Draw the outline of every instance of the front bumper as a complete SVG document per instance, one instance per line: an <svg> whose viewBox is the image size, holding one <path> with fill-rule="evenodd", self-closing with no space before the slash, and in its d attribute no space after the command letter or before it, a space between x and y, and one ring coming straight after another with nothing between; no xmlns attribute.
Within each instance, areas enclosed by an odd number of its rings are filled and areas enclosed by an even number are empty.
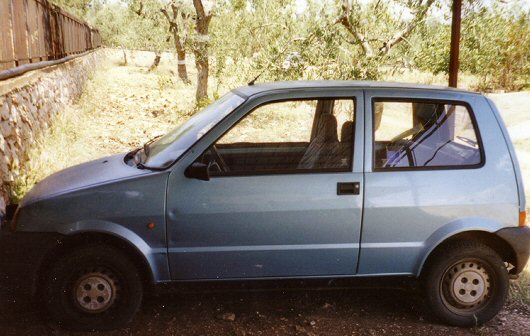
<svg viewBox="0 0 530 336"><path fill-rule="evenodd" d="M530 253L530 227L525 226L523 227L517 227L505 228L500 230L495 233L504 240L514 249L515 255L516 263L514 264L515 268L513 273L516 274L520 273L524 268L529 259Z"/></svg>
<svg viewBox="0 0 530 336"><path fill-rule="evenodd" d="M0 291L9 296L19 296L34 295L38 278L38 272L47 255L60 244L60 235L55 233L32 233L18 232L12 233L5 230L0 231Z"/></svg>

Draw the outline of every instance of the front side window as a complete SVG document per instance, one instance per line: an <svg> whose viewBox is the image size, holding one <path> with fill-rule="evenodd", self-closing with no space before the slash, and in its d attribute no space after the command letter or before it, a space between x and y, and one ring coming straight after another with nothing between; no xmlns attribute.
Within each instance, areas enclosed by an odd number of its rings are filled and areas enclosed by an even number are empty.
<svg viewBox="0 0 530 336"><path fill-rule="evenodd" d="M248 114L212 145L197 161L210 165L210 176L225 175L304 172L313 170L326 171L351 171L353 134L354 104L353 99L305 99L274 102L259 106Z"/></svg>
<svg viewBox="0 0 530 336"><path fill-rule="evenodd" d="M189 148L196 142L214 126L243 103L245 99L233 93L228 93L215 102L196 114L164 136L150 144L144 153L143 164L148 167L165 168L172 164L176 160Z"/></svg>
<svg viewBox="0 0 530 336"><path fill-rule="evenodd" d="M420 101L387 101L378 99L373 103L374 123L374 168L381 169L408 167L467 167L480 165L483 159L479 137L468 106L451 103Z"/></svg>

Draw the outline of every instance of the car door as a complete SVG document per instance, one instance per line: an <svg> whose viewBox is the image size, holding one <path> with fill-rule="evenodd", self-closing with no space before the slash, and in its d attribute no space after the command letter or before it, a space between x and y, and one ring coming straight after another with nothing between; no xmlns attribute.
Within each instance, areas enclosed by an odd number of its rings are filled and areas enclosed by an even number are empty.
<svg viewBox="0 0 530 336"><path fill-rule="evenodd" d="M222 279L352 275L356 273L362 212L363 182L363 144L352 139L362 139L364 131L362 91L321 89L269 94L249 98L243 106L218 125L188 152L177 164L170 175L167 196L167 225L169 262L172 279ZM185 171L194 161L210 165L210 179L206 181L185 176ZM321 131L313 131L315 118L320 122Z"/></svg>
<svg viewBox="0 0 530 336"><path fill-rule="evenodd" d="M360 275L416 275L429 252L437 243L453 234L464 231L482 230L484 226L508 221L511 213L515 213L510 193L504 191L505 186L513 182L510 174L514 172L509 159L505 153L505 144L497 140L503 137L498 128L490 127L480 133L479 125L496 124L494 117L487 113L489 107L481 95L437 90L406 89L366 89L366 125L365 197L361 249L358 271Z"/></svg>

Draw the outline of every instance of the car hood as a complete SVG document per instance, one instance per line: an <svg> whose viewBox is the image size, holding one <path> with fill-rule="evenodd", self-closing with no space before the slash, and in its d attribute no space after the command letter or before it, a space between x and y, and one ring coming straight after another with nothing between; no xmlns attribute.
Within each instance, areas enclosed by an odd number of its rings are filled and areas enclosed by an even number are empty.
<svg viewBox="0 0 530 336"><path fill-rule="evenodd" d="M20 205L25 206L40 200L60 195L68 192L108 183L113 181L120 180L150 173L150 171L136 168L136 167L127 165L124 161L125 154L118 154L77 165L60 171L49 176L35 185L25 196Z"/></svg>

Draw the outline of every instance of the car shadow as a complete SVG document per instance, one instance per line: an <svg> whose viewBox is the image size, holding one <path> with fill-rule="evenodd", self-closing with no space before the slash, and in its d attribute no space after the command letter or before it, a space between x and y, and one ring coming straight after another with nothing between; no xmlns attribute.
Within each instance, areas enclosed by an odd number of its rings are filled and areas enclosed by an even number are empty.
<svg viewBox="0 0 530 336"><path fill-rule="evenodd" d="M298 288L259 290L252 288L241 290L223 290L207 288L198 289L166 288L146 297L142 307L134 320L126 329L97 334L119 335L132 333L142 335L247 335L272 330L278 335L299 334L336 334L337 329L378 330L396 323L425 323L430 321L419 293L412 290L365 288L322 290L309 289L302 286ZM60 335L66 334L56 326L48 323L38 309L38 304L31 300L0 295L0 329L3 335L43 335L47 334Z"/></svg>

